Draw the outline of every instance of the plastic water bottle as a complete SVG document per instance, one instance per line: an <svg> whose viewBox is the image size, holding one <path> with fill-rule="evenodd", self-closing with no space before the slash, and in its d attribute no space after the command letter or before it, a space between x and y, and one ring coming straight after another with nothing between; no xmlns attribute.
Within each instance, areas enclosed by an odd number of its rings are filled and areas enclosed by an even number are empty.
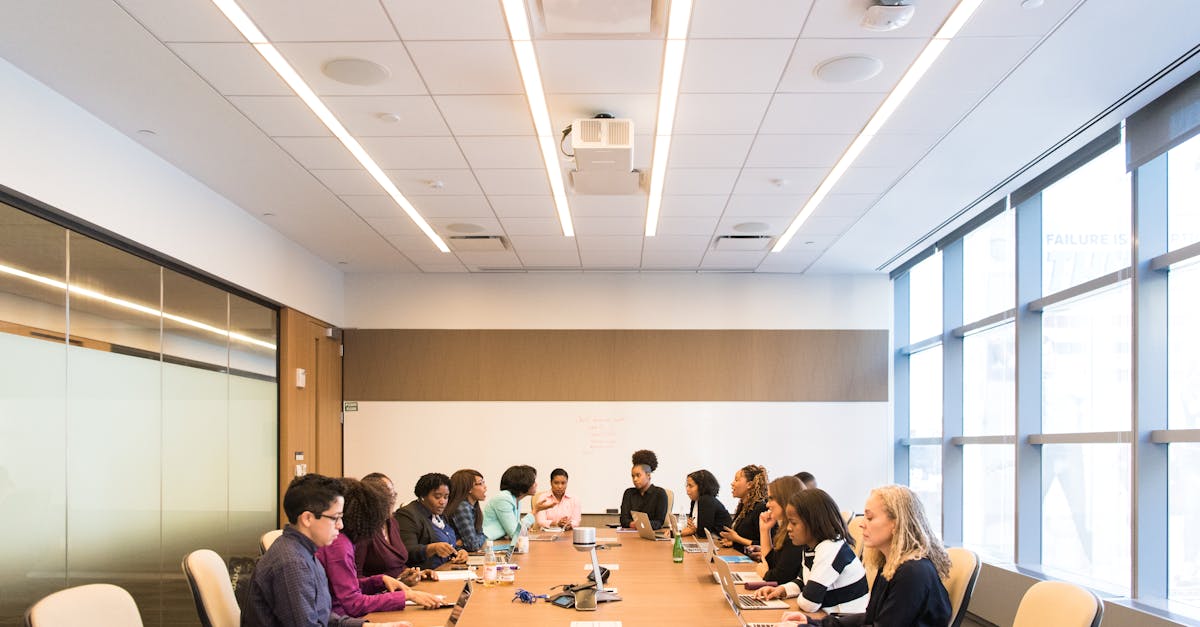
<svg viewBox="0 0 1200 627"><path fill-rule="evenodd" d="M676 532L675 536L672 556L675 563L682 563L684 559L684 549L682 541L682 535Z"/></svg>
<svg viewBox="0 0 1200 627"><path fill-rule="evenodd" d="M494 586L497 582L497 561L493 541L489 539L485 541L484 554L483 577L483 582L485 586Z"/></svg>

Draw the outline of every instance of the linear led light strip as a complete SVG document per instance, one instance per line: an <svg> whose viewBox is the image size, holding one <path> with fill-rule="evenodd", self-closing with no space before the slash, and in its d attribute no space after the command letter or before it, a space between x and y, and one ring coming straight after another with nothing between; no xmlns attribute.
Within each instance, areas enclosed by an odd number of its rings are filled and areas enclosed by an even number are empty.
<svg viewBox="0 0 1200 627"><path fill-rule="evenodd" d="M230 22L234 25L328 129L338 139L384 190L404 211L441 252L449 254L450 249L359 143L344 127L271 43L266 38L249 17L234 0L211 0Z"/></svg>
<svg viewBox="0 0 1200 627"><path fill-rule="evenodd" d="M574 237L574 230L566 195L562 169L558 156L558 144L555 140L541 79L535 51L530 33L524 0L503 0L502 5L528 102L533 118L535 129L564 237Z"/></svg>
<svg viewBox="0 0 1200 627"><path fill-rule="evenodd" d="M230 332L195 320L129 301L114 297L79 286L72 285L47 277L31 273L8 266L0 264L0 272L66 291L71 294L79 295L108 303L120 307L152 316L157 316L238 341L255 345L272 350L276 350L276 345L238 333Z"/></svg>
<svg viewBox="0 0 1200 627"><path fill-rule="evenodd" d="M656 123L656 132L649 190L645 235L649 237L656 235L672 134L682 69L686 48L686 40L692 8L692 0L672 0L670 4L666 46L664 53L659 105Z"/></svg>
<svg viewBox="0 0 1200 627"><path fill-rule="evenodd" d="M896 86L889 94L800 211L772 249L773 253L781 252L803 224L811 215L920 80L975 11L983 0L962 0L909 68Z"/></svg>

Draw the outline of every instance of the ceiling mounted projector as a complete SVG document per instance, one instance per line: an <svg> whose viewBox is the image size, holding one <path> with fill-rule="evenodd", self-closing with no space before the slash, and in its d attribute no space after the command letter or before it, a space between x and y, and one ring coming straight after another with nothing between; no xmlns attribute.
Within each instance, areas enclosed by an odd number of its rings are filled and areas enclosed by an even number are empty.
<svg viewBox="0 0 1200 627"><path fill-rule="evenodd" d="M915 6L908 0L878 0L879 4L870 6L864 15L861 25L864 29L875 31L890 31L904 27L910 22L915 12Z"/></svg>

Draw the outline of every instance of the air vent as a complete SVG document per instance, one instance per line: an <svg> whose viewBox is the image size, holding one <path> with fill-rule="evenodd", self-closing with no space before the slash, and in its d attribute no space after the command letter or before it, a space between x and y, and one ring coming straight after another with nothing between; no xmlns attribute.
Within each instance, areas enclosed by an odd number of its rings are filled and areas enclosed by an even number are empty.
<svg viewBox="0 0 1200 627"><path fill-rule="evenodd" d="M507 243L503 237L498 235L456 235L447 238L450 247L456 251L463 252L498 252L507 250Z"/></svg>
<svg viewBox="0 0 1200 627"><path fill-rule="evenodd" d="M723 235L717 237L713 243L712 249L720 251L759 251L766 250L771 244L773 237L769 235Z"/></svg>

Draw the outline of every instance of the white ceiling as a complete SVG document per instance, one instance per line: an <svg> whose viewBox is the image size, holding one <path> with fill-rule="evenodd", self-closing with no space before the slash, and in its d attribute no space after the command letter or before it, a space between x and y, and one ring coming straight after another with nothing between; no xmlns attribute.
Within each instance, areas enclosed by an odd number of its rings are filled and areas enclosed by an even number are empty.
<svg viewBox="0 0 1200 627"><path fill-rule="evenodd" d="M0 55L323 258L349 272L478 272L519 269L829 272L871 272L1194 45L1195 28L1179 17L1195 7L1187 0L1158 0L1136 6L1117 0L1046 0L1040 8L1022 9L1020 0L987 0L783 253L713 250L714 239L747 222L763 223L767 235L778 237L955 5L954 0L920 0L911 25L889 33L868 32L857 25L869 0L695 0L658 236L643 238L646 196L569 196L577 237L562 237L498 0L240 0L242 6L437 231L465 223L507 238L512 247L504 252L439 253L207 0L57 0L0 4ZM635 167L649 171L664 42L660 37L541 37L534 41L551 115L556 128L601 111L635 120ZM821 82L811 72L821 61L844 54L867 54L883 60L883 71L865 82L838 85ZM320 73L325 61L347 57L369 59L389 69L388 79L369 88L338 83Z"/></svg>

